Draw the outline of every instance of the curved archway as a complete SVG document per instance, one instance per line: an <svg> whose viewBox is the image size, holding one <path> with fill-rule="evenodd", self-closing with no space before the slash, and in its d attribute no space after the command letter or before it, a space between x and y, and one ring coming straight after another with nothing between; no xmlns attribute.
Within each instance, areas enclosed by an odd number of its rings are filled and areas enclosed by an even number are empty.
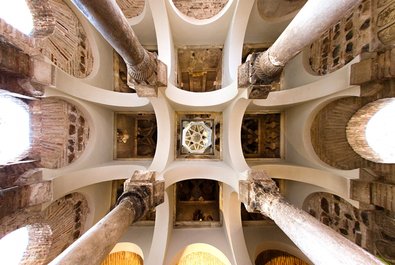
<svg viewBox="0 0 395 265"><path fill-rule="evenodd" d="M15 0L1 5L0 12L0 18L4 19L8 23L26 35L29 35L33 30L33 16L26 1L24 0Z"/></svg>
<svg viewBox="0 0 395 265"><path fill-rule="evenodd" d="M69 165L79 158L83 153L88 142L90 130L90 125L84 113L75 105L59 98L52 97L40 100L33 103L33 107L36 112L35 119L40 122L34 129L33 133L36 140L33 147L36 153L40 154L41 160L41 165L46 168L60 168Z"/></svg>
<svg viewBox="0 0 395 265"><path fill-rule="evenodd" d="M102 265L144 265L142 257L134 252L128 251L116 251L118 252L113 252L109 254L106 258L101 264Z"/></svg>
<svg viewBox="0 0 395 265"><path fill-rule="evenodd" d="M52 231L49 225L37 223L25 226L14 231L8 234L0 240L0 253L2 260L5 264L15 264L38 265L45 264L45 261L49 253L52 242Z"/></svg>
<svg viewBox="0 0 395 265"><path fill-rule="evenodd" d="M51 246L45 262L48 263L51 261L85 232L85 222L89 211L88 204L85 197L79 193L71 193L55 201L47 207L43 213L43 219L52 229L53 238L62 238L62 240L55 240Z"/></svg>
<svg viewBox="0 0 395 265"><path fill-rule="evenodd" d="M366 105L360 109L352 116L347 125L346 132L348 142L356 153L368 160L379 163L395 163L395 140L393 136L395 133L395 127L392 121L395 111L395 98L386 98L377 100Z"/></svg>
<svg viewBox="0 0 395 265"><path fill-rule="evenodd" d="M50 0L50 6L56 21L53 33L48 38L43 40L42 45L41 53L50 60L55 65L68 74L78 78L86 78L92 73L94 61L93 54L89 38L84 28L76 15L63 0Z"/></svg>
<svg viewBox="0 0 395 265"><path fill-rule="evenodd" d="M6 94L0 94L0 166L12 162L16 162L26 156L30 146L30 115L28 106L21 100Z"/></svg>
<svg viewBox="0 0 395 265"><path fill-rule="evenodd" d="M187 246L177 254L172 263L174 265L202 264L219 265L229 265L231 264L228 258L218 249L208 244L199 243L195 243Z"/></svg>
<svg viewBox="0 0 395 265"><path fill-rule="evenodd" d="M352 116L361 106L361 98L355 97L348 97L344 98L341 98L329 103L320 110L315 116L310 128L311 142L313 148L317 156L325 163L335 168L348 170L357 168L361 166L361 158L355 153L347 142L346 133L346 127L349 120Z"/></svg>
<svg viewBox="0 0 395 265"><path fill-rule="evenodd" d="M270 249L262 252L256 257L255 261L255 265L285 265L289 264L298 265L308 265L308 263L301 259L295 256L284 251L274 249Z"/></svg>

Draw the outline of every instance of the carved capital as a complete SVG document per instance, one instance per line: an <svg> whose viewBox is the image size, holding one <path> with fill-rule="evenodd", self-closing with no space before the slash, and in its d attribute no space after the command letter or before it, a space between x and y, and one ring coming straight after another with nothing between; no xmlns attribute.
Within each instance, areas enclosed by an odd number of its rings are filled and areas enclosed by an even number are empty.
<svg viewBox="0 0 395 265"><path fill-rule="evenodd" d="M278 66L273 66L270 71L263 71L261 67L261 61L266 61L261 58L266 58L267 52L261 53L253 53L248 56L246 62L239 67L238 72L238 87L248 87L248 99L266 99L270 91L278 90L280 86L280 74L283 68Z"/></svg>
<svg viewBox="0 0 395 265"><path fill-rule="evenodd" d="M156 58L155 54L147 52L143 60L140 64L136 65L131 65L126 62L127 68L127 80L128 86L135 90L139 97L158 97L158 87L167 86L167 68L165 64Z"/></svg>
<svg viewBox="0 0 395 265"><path fill-rule="evenodd" d="M147 212L163 202L164 200L164 181L160 181L156 180L156 171L148 171L136 170L131 178L127 179L124 184L124 191L118 200L118 204L122 201L128 199L132 201L134 206L135 216L136 220L137 220L144 216Z"/></svg>
<svg viewBox="0 0 395 265"><path fill-rule="evenodd" d="M247 180L241 180L239 183L239 197L246 207L247 211L252 212L259 212L271 217L270 212L272 203L281 199L279 189L276 184L264 171L254 170L250 170L247 172L248 176Z"/></svg>

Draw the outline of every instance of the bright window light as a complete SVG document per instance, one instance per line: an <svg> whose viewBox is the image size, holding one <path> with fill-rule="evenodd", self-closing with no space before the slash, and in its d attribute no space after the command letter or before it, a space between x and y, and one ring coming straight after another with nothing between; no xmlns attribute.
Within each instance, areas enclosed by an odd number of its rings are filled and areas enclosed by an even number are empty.
<svg viewBox="0 0 395 265"><path fill-rule="evenodd" d="M392 101L381 109L376 113L372 117L369 121L366 126L365 134L367 142L371 149L377 153L384 163L395 163L395 124L394 120L395 114L395 101Z"/></svg>
<svg viewBox="0 0 395 265"><path fill-rule="evenodd" d="M30 119L27 105L22 101L7 95L0 95L0 165L2 165L13 161L27 151L30 146Z"/></svg>
<svg viewBox="0 0 395 265"><path fill-rule="evenodd" d="M2 260L2 264L15 265L19 265L22 260L24 253L28 247L29 239L28 230L25 226L8 234L0 240L0 256Z"/></svg>
<svg viewBox="0 0 395 265"><path fill-rule="evenodd" d="M29 9L25 0L0 0L0 17L6 21L6 22L22 32L28 36L33 29L33 20L32 15Z"/></svg>

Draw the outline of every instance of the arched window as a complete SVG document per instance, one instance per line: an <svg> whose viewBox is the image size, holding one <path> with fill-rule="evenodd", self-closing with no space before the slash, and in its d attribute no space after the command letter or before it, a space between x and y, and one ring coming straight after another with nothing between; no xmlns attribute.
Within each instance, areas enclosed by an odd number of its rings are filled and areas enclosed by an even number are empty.
<svg viewBox="0 0 395 265"><path fill-rule="evenodd" d="M28 247L29 239L29 232L27 227L23 227L12 232L8 234L0 240L0 250L2 261L6 264L20 264Z"/></svg>
<svg viewBox="0 0 395 265"><path fill-rule="evenodd" d="M49 225L45 224L38 223L27 225L12 232L0 239L0 255L2 260L2 264L12 264L37 265L48 264L45 261L49 253L52 242L52 231Z"/></svg>
<svg viewBox="0 0 395 265"><path fill-rule="evenodd" d="M379 163L395 163L395 126L393 120L395 113L395 98L386 98L377 100L366 105L357 111L349 121L347 127L347 140L356 153L368 160Z"/></svg>
<svg viewBox="0 0 395 265"><path fill-rule="evenodd" d="M388 100L386 104L375 113L367 123L365 132L367 141L369 146L378 154L384 163L395 163L395 125L394 121L395 111L395 99L391 99L393 100Z"/></svg>
<svg viewBox="0 0 395 265"><path fill-rule="evenodd" d="M19 160L28 150L30 146L30 118L28 106L21 100L6 94L0 94L0 165L2 165Z"/></svg>
<svg viewBox="0 0 395 265"><path fill-rule="evenodd" d="M25 34L28 35L32 32L33 28L33 18L29 8L25 0L13 0L11 1L3 1L0 5L0 18L4 19L6 22Z"/></svg>

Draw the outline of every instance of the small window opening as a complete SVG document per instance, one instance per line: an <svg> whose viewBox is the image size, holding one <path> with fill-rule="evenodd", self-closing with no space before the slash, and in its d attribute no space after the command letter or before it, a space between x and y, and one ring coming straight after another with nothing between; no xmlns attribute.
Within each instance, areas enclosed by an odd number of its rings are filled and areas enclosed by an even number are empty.
<svg viewBox="0 0 395 265"><path fill-rule="evenodd" d="M30 118L28 106L21 100L8 95L0 94L0 166L21 159L23 154L27 152L30 146Z"/></svg>
<svg viewBox="0 0 395 265"><path fill-rule="evenodd" d="M6 22L25 34L28 35L32 32L33 28L33 18L30 10L25 0L13 0L11 1L2 1L0 5L0 18L4 19Z"/></svg>
<svg viewBox="0 0 395 265"><path fill-rule="evenodd" d="M393 122L393 118L395 114L395 100L386 105L373 115L367 124L365 133L367 141L370 147L377 153L384 163L395 163L395 123Z"/></svg>
<svg viewBox="0 0 395 265"><path fill-rule="evenodd" d="M27 249L29 241L29 233L27 227L23 227L12 232L8 234L0 240L0 255L2 258L2 264L20 264L24 256L24 254Z"/></svg>

